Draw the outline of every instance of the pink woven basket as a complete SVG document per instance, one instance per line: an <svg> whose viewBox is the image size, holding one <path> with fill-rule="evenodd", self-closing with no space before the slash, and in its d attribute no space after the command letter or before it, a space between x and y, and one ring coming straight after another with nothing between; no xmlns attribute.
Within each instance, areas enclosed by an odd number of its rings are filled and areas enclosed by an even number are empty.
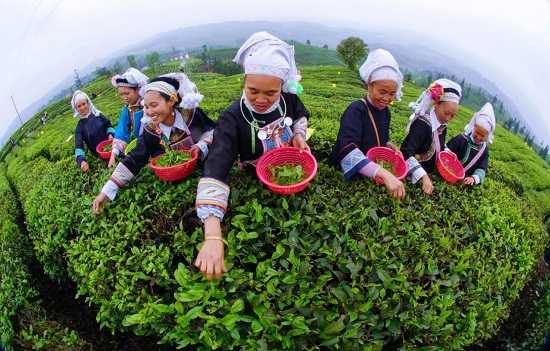
<svg viewBox="0 0 550 351"><path fill-rule="evenodd" d="M401 155L395 153L395 151L386 147L378 146L372 148L368 150L366 155L371 161L376 162L381 161L385 161L389 163L393 166L394 173L397 179L402 179L406 176L407 172L407 166L405 161ZM383 180L377 177L375 179L379 184L384 184Z"/></svg>
<svg viewBox="0 0 550 351"><path fill-rule="evenodd" d="M300 152L299 148L293 147L282 147L266 152L258 161L256 167L256 172L260 181L267 185L270 190L280 194L291 194L299 192L305 189L308 184L313 178L317 171L317 162L315 158L311 153L305 152ZM296 184L290 185L279 185L272 182L272 173L268 166L278 166L283 164L290 164L301 165L306 173L306 179Z"/></svg>
<svg viewBox="0 0 550 351"><path fill-rule="evenodd" d="M102 149L107 145L111 144L113 142L110 140L105 140L101 142L96 146L96 151L102 159L110 159L112 151L111 150L106 152Z"/></svg>
<svg viewBox="0 0 550 351"><path fill-rule="evenodd" d="M438 154L436 166L439 173L446 181L453 183L464 178L465 174L464 168L454 153L443 151Z"/></svg>
<svg viewBox="0 0 550 351"><path fill-rule="evenodd" d="M150 166L155 172L160 179L166 181L174 181L182 179L190 175L193 171L196 165L198 157L198 153L194 152L192 154L192 159L184 163L171 166L165 167L156 166L155 162L162 156L166 154L162 154L153 158L150 162ZM181 151L187 153L190 151Z"/></svg>

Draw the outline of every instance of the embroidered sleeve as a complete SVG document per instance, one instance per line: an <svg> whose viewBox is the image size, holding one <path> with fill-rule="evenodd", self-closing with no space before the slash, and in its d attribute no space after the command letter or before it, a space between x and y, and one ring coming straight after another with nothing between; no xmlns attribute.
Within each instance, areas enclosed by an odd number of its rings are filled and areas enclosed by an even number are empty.
<svg viewBox="0 0 550 351"><path fill-rule="evenodd" d="M76 161L79 166L84 161L86 161L85 157L85 153L83 149L77 148L75 151Z"/></svg>
<svg viewBox="0 0 550 351"><path fill-rule="evenodd" d="M208 146L211 145L211 144L213 140L213 135L214 129L210 129L212 130L207 131L201 136L200 141L202 141L208 145Z"/></svg>
<svg viewBox="0 0 550 351"><path fill-rule="evenodd" d="M308 121L306 117L301 117L294 121L292 128L293 130L293 136L298 135L296 134L301 134L305 141L306 136Z"/></svg>
<svg viewBox="0 0 550 351"><path fill-rule="evenodd" d="M119 188L123 188L128 182L134 178L134 175L122 162L118 164L110 178L110 180L114 182Z"/></svg>
<svg viewBox="0 0 550 351"><path fill-rule="evenodd" d="M208 156L210 145L212 144L214 131L213 129L206 132L202 135L200 140L196 145L200 148L202 153L201 156L201 160L204 161L204 159Z"/></svg>
<svg viewBox="0 0 550 351"><path fill-rule="evenodd" d="M476 184L482 184L485 178L486 173L485 170L477 168L472 175L476 182Z"/></svg>
<svg viewBox="0 0 550 351"><path fill-rule="evenodd" d="M204 177L199 180L197 188L196 204L196 208L201 205L209 205L217 207L225 213L227 207L230 190L229 186L223 182L213 178L208 178Z"/></svg>
<svg viewBox="0 0 550 351"><path fill-rule="evenodd" d="M118 156L124 155L124 152L126 148L128 145L128 143L123 140L114 138L113 141L112 145L113 145L112 149L114 153Z"/></svg>
<svg viewBox="0 0 550 351"><path fill-rule="evenodd" d="M350 180L365 166L371 162L358 148L355 148L344 157L340 163L343 171L345 180Z"/></svg>
<svg viewBox="0 0 550 351"><path fill-rule="evenodd" d="M408 171L408 175L411 179L413 183L413 184L417 182L426 174L427 174L425 170L423 169L418 160L414 157L409 157L406 161Z"/></svg>

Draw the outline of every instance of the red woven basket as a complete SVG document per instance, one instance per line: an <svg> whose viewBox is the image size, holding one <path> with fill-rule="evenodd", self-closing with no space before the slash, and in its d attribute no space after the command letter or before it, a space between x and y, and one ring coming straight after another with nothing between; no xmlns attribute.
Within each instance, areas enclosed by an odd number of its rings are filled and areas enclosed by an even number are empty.
<svg viewBox="0 0 550 351"><path fill-rule="evenodd" d="M182 179L190 175L193 171L196 165L198 157L198 153L193 151L192 155L192 159L184 163L166 167L155 166L156 160L165 154L162 154L153 158L150 162L150 166L155 172L160 179L166 181L174 181ZM182 151L183 152L190 152L188 151Z"/></svg>
<svg viewBox="0 0 550 351"><path fill-rule="evenodd" d="M105 140L101 142L96 146L96 151L102 159L110 159L112 151L106 151L108 152L103 151L103 147L112 143L113 142L109 140Z"/></svg>
<svg viewBox="0 0 550 351"><path fill-rule="evenodd" d="M389 148L385 147L378 146L372 148L368 150L366 155L370 160L375 162L380 161L385 161L391 163L394 169L394 173L397 179L402 179L406 176L407 172L407 166L405 161L401 155L395 153L395 151ZM376 177L375 179L379 184L384 184L384 181L380 178Z"/></svg>
<svg viewBox="0 0 550 351"><path fill-rule="evenodd" d="M317 171L317 162L315 158L311 153L305 152L300 152L299 148L293 147L283 147L266 152L258 161L256 167L256 172L260 180L267 185L270 190L280 194L291 194L299 192L305 189L308 184L313 178ZM306 173L306 179L296 184L290 185L278 185L271 182L272 174L268 166L277 166L288 163L302 166Z"/></svg>
<svg viewBox="0 0 550 351"><path fill-rule="evenodd" d="M446 151L443 151L438 154L436 166L439 173L446 181L453 183L464 178L465 174L463 166L454 154Z"/></svg>

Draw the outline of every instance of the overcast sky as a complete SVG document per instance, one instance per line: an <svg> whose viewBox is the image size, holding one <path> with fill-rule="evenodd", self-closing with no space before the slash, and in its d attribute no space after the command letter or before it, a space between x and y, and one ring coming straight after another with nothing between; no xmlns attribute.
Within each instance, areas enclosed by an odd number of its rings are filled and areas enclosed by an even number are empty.
<svg viewBox="0 0 550 351"><path fill-rule="evenodd" d="M20 112L78 69L86 66L95 60L107 58L120 49L159 33L184 27L229 21L308 21L336 27L342 26L383 32L386 28L401 28L410 33L418 33L418 40L422 40L424 33L449 41L455 48L444 53L460 56L463 62L480 70L485 77L494 82L521 109L537 139L550 143L550 6L550 0L505 1L501 0L457 0L453 1L417 0L374 1L370 0L337 1L311 0L282 0L258 3L248 0L155 1L145 0L72 0L0 0L0 33L2 33L0 63L0 137L4 134L12 121L18 119L11 96ZM424 46L436 45L427 40ZM436 51L443 48L433 47Z"/></svg>

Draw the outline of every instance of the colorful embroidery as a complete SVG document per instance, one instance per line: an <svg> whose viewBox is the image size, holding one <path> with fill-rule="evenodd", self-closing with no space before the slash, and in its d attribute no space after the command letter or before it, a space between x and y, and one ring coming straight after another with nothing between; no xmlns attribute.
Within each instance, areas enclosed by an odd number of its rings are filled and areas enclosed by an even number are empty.
<svg viewBox="0 0 550 351"><path fill-rule="evenodd" d="M194 144L194 143L191 136L188 136L182 140L170 144L170 148L173 150L183 150L181 151L189 150Z"/></svg>
<svg viewBox="0 0 550 351"><path fill-rule="evenodd" d="M110 178L119 188L123 188L128 182L134 178L133 174L123 163L119 163Z"/></svg>
<svg viewBox="0 0 550 351"><path fill-rule="evenodd" d="M206 132L201 136L200 141L202 141L208 144L209 145L211 145L213 140L213 134L214 130L213 129L211 130Z"/></svg>
<svg viewBox="0 0 550 351"><path fill-rule="evenodd" d="M422 167L417 159L413 157L410 157L410 158L406 160L406 163L408 171L407 173L409 174L413 174L416 170Z"/></svg>
<svg viewBox="0 0 550 351"><path fill-rule="evenodd" d="M437 130L432 134L432 141L430 146L428 150L425 152L421 154L416 154L415 157L417 161L423 162L428 160L432 158L438 151L438 149L436 144L436 138L437 140L439 139L434 137L435 132L439 134L438 135L442 132ZM431 124L429 120L429 119L424 116L419 117L419 119L423 121L429 125L431 128Z"/></svg>
<svg viewBox="0 0 550 351"><path fill-rule="evenodd" d="M357 148L356 148L345 156L342 160L341 162L341 166L345 176L349 171L351 171L359 164L363 161L367 159L367 157Z"/></svg>
<svg viewBox="0 0 550 351"><path fill-rule="evenodd" d="M228 185L224 183L213 178L200 178L197 188L196 204L195 207L197 207L200 205L211 205L216 206L221 208L225 211L227 207L228 200L230 189Z"/></svg>
<svg viewBox="0 0 550 351"><path fill-rule="evenodd" d="M291 128L283 124L284 117L281 117L276 120L268 125L261 128L267 130L269 129L273 131L267 134L271 136L262 141L264 153L279 147L287 146L291 146L292 136L293 134Z"/></svg>
<svg viewBox="0 0 550 351"><path fill-rule="evenodd" d="M122 152L125 150L128 144L124 140L118 139L113 139L112 145L113 143L113 148L115 148Z"/></svg>
<svg viewBox="0 0 550 351"><path fill-rule="evenodd" d="M306 117L302 117L294 121L293 125L293 129L294 133L293 136L297 134L302 134L302 135L305 141L306 137L306 136L308 121Z"/></svg>

